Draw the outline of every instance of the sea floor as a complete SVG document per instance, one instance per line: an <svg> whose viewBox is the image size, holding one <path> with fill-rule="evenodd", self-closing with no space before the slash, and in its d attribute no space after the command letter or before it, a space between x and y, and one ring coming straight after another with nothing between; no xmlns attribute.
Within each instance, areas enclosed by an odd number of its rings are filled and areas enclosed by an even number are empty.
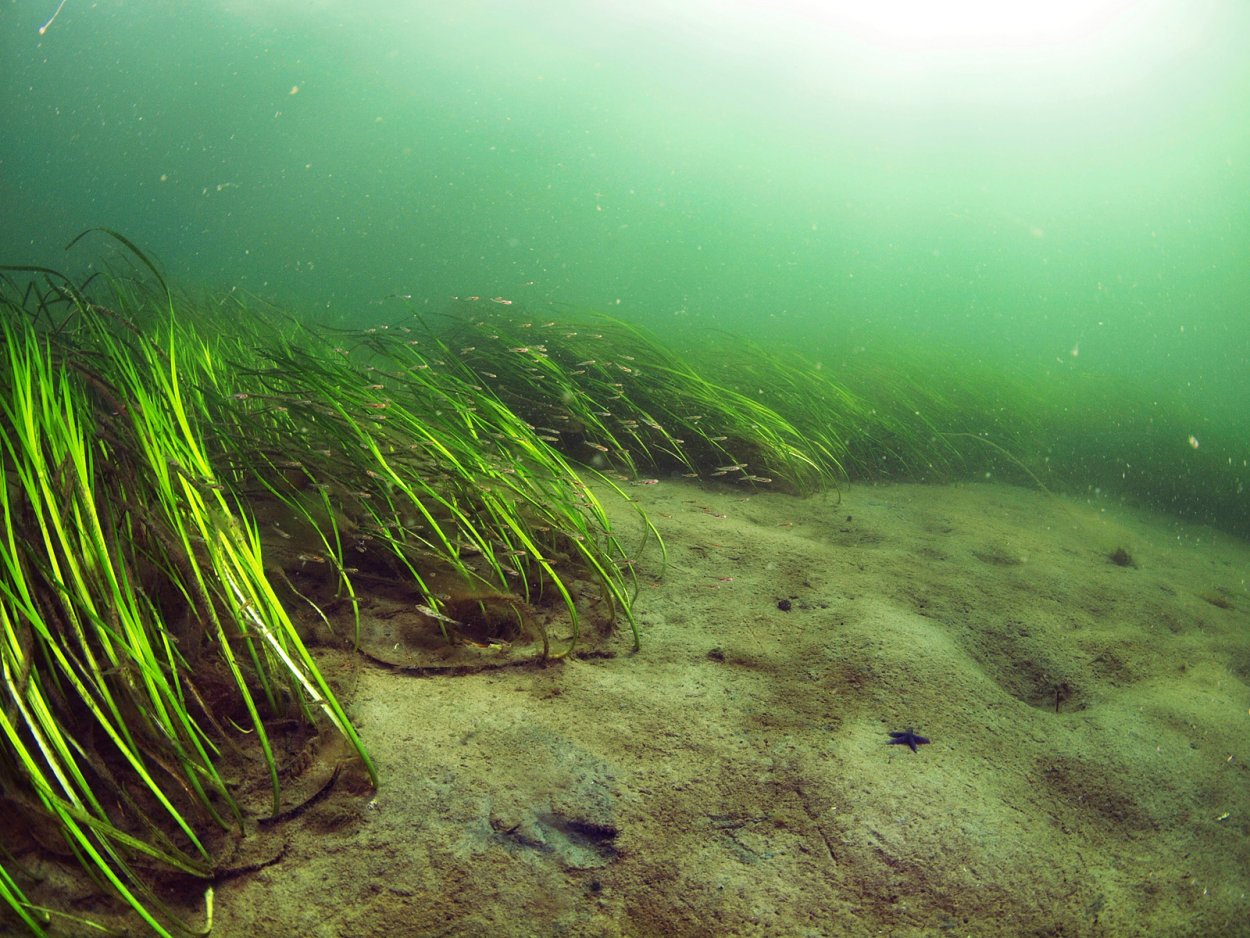
<svg viewBox="0 0 1250 938"><path fill-rule="evenodd" d="M499 935L1229 935L1250 933L1250 545L1170 519L993 484L854 486L837 499L707 490L666 481L636 492L667 541L669 560L662 576L658 551L644 561L640 653L621 635L615 655L443 677L364 668L350 704L384 779L377 792L336 792L282 828L282 861L218 887L215 935ZM910 727L931 741L913 752L887 735Z"/></svg>
<svg viewBox="0 0 1250 938"><path fill-rule="evenodd" d="M367 790L349 773L304 812L265 831L256 869L217 885L214 936L491 936L1250 935L1250 544L1158 516L995 484L851 486L840 498L754 494L668 481L631 489L668 541L667 569L654 548L641 562L641 650L633 654L627 631L591 657L452 675L371 667L344 653L327 653L327 673L353 676L349 705L382 775L379 790ZM888 744L890 732L913 729L931 741L916 750ZM307 777L330 772L330 755L312 758ZM632 508L618 504L622 525L632 524Z"/></svg>

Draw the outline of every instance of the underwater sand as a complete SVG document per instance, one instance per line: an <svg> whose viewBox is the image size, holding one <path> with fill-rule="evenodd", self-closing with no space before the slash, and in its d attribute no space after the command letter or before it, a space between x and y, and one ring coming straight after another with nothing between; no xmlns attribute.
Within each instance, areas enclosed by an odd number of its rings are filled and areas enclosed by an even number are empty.
<svg viewBox="0 0 1250 938"><path fill-rule="evenodd" d="M381 790L354 795L345 780L297 817L271 828L262 847L281 860L218 886L215 936L514 935L1232 935L1250 930L1250 547L1229 537L1163 518L993 484L853 486L839 499L718 491L670 481L630 489L668 540L669 564L662 578L654 548L642 562L642 651L631 655L627 633L611 640L616 655L459 675L413 676L326 656L326 669L360 669L349 703L383 778ZM887 743L888 733L912 727L932 741L915 752ZM1116 548L1128 550L1134 566L1110 561Z"/></svg>

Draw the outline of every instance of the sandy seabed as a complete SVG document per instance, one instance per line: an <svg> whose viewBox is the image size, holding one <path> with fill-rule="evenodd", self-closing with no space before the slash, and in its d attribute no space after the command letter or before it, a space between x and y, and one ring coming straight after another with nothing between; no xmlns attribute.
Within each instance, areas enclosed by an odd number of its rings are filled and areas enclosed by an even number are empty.
<svg viewBox="0 0 1250 938"><path fill-rule="evenodd" d="M632 653L628 633L611 639L609 654L451 676L401 673L329 656L326 670L354 669L349 705L382 774L376 793L342 780L329 795L267 833L276 862L221 883L216 890L216 936L473 936L1250 935L1250 545L1167 518L995 484L854 486L837 498L754 494L666 482L632 489L667 541L668 567L653 548L641 562L641 652ZM915 751L886 741L909 726L932 741ZM621 525L633 524L629 506L618 505Z"/></svg>

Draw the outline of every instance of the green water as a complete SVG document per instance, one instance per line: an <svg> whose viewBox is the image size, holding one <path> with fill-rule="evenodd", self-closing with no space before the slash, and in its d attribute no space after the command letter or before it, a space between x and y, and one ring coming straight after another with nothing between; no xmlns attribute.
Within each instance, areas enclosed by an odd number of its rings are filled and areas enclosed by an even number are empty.
<svg viewBox="0 0 1250 938"><path fill-rule="evenodd" d="M961 362L1029 376L1042 394L1073 395L1072 375L1123 382L1122 420L1081 414L1077 460L1096 436L1133 437L1166 411L1168 431L1125 452L1166 452L1153 472L1169 481L1164 507L1218 487L1222 501L1196 514L1244 530L1250 367L1250 6L1238 0L1156 0L1064 21L1060 11L1025 26L980 16L935 18L928 4L898 3L894 21L869 21L874 4L814 4L549 2L138 2L68 0L42 36L55 3L10 0L0 7L4 132L0 137L0 260L72 269L100 259L86 243L66 257L63 244L90 225L114 227L154 254L180 286L254 291L321 321L363 325L468 294L602 309L675 335L713 327L804 350L833 364L861 349L940 348L957 373Z"/></svg>

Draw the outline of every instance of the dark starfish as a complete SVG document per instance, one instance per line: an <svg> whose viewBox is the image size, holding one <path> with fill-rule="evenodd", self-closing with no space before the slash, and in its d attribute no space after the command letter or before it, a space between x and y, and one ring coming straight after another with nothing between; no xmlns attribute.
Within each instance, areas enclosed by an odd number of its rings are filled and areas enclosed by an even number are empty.
<svg viewBox="0 0 1250 938"><path fill-rule="evenodd" d="M906 731L893 731L889 732L890 739L887 744L907 745L912 751L916 753L918 745L930 744L930 740L915 733L910 726Z"/></svg>

